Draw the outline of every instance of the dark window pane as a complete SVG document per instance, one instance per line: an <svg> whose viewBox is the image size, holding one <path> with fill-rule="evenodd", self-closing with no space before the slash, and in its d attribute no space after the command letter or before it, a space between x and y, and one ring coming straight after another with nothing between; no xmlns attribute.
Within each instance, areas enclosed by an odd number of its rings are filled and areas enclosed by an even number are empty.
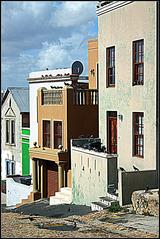
<svg viewBox="0 0 160 239"><path fill-rule="evenodd" d="M26 127L29 128L30 126L30 124L29 113L23 113L22 116L22 127Z"/></svg>
<svg viewBox="0 0 160 239"><path fill-rule="evenodd" d="M109 86L114 86L115 84L115 47L110 47L112 48L107 48L106 51L106 79L107 77L106 81L106 85Z"/></svg>
<svg viewBox="0 0 160 239"><path fill-rule="evenodd" d="M10 175L10 162L8 161L6 161L6 175Z"/></svg>
<svg viewBox="0 0 160 239"><path fill-rule="evenodd" d="M138 156L143 157L144 139L144 130L143 132L144 126L144 114L142 113L133 113L133 156Z"/></svg>
<svg viewBox="0 0 160 239"><path fill-rule="evenodd" d="M54 121L54 147L55 149L58 148L59 145L62 145L62 122L60 121Z"/></svg>
<svg viewBox="0 0 160 239"><path fill-rule="evenodd" d="M47 147L50 148L50 121L43 121L43 147Z"/></svg>
<svg viewBox="0 0 160 239"><path fill-rule="evenodd" d="M143 85L143 83L144 75L143 77L144 71L144 41L142 40L137 41L133 42L133 85Z"/></svg>
<svg viewBox="0 0 160 239"><path fill-rule="evenodd" d="M15 142L15 121L12 120L11 123L11 144L14 144Z"/></svg>
<svg viewBox="0 0 160 239"><path fill-rule="evenodd" d="M6 143L9 143L9 132L10 128L9 124L9 120L6 120Z"/></svg>

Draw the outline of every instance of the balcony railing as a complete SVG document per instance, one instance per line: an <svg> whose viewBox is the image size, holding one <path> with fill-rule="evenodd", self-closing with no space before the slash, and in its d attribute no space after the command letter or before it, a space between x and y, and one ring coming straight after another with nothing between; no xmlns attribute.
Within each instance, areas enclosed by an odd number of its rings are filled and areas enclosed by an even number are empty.
<svg viewBox="0 0 160 239"><path fill-rule="evenodd" d="M98 105L98 91L96 90L76 90L73 95L73 101L74 105Z"/></svg>
<svg viewBox="0 0 160 239"><path fill-rule="evenodd" d="M63 103L63 95L62 90L43 90L42 95L42 105L51 105L49 104L53 105L55 104L62 105Z"/></svg>
<svg viewBox="0 0 160 239"><path fill-rule="evenodd" d="M98 105L98 90L83 89L78 89L74 91L72 88L72 92L70 91L69 90L68 94L73 94L73 99L72 104L75 105ZM63 90L58 89L56 90L43 90L42 93L42 105L62 105L63 103L63 96L64 98Z"/></svg>

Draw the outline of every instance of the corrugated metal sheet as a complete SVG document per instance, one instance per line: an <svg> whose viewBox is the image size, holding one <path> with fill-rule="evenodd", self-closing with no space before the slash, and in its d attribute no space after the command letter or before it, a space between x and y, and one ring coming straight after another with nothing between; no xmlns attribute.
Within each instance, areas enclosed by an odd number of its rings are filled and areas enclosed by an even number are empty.
<svg viewBox="0 0 160 239"><path fill-rule="evenodd" d="M20 112L29 112L29 88L25 87L9 87L6 92L4 97L3 100L4 101L7 96L10 91L12 95L20 110Z"/></svg>

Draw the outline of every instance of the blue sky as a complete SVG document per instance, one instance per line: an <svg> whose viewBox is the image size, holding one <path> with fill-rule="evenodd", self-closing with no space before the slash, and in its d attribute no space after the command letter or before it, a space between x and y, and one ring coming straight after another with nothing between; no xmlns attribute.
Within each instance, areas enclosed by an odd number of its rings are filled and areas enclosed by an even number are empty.
<svg viewBox="0 0 160 239"><path fill-rule="evenodd" d="M96 1L2 1L1 16L1 50L2 48L1 57L2 62L1 65L1 87L4 91L7 87L14 86L28 86L27 78L29 73L33 71L45 70L47 68L52 69L56 68L71 67L71 65L75 60L79 60L83 62L85 68L83 74L87 75L87 62L88 58L87 39L97 37L97 30Z"/></svg>

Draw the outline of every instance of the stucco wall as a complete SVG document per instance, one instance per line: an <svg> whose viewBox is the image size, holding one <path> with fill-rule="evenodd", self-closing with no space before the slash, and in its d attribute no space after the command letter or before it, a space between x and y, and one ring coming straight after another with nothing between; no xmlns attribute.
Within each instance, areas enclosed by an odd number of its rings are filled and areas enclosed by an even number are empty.
<svg viewBox="0 0 160 239"><path fill-rule="evenodd" d="M1 175L2 179L5 179L6 177L6 159L12 160L12 155L14 156L15 164L15 173L17 174L21 174L22 172L21 163L22 157L21 138L21 117L19 109L13 98L11 94L9 93L1 109L2 127L1 132L4 132L0 135L2 135L1 148L2 146L1 157ZM15 145L12 145L6 144L6 118L9 119L9 117L5 117L5 115L7 111L9 108L9 101L11 98L11 107L15 115L15 117L10 117L11 119L15 119Z"/></svg>
<svg viewBox="0 0 160 239"><path fill-rule="evenodd" d="M106 156L102 153L98 153L80 148L74 147L72 145L71 150L71 155L72 161L71 159L72 181L72 202L76 204L85 205L90 206L92 201L98 201L100 196L106 196L107 188L107 160ZM95 160L96 162L96 170L95 167Z"/></svg>
<svg viewBox="0 0 160 239"><path fill-rule="evenodd" d="M141 170L154 170L156 166L156 144L155 140L156 134L156 107L156 99L155 95L156 83L156 73L155 69L156 65L155 59L156 55L156 37L155 33L156 29L155 22L155 2L147 1L134 1L132 3L109 12L98 17L98 26L99 30L98 35L99 63L99 132L99 136L104 144L107 145L107 139L106 134L107 130L106 126L106 111L117 111L117 114L123 114L123 121L117 121L118 135L118 167L121 166L128 171L133 171L133 165L134 165ZM132 86L132 42L139 39L144 39L144 86ZM132 112L144 112L144 158L132 157ZM106 88L106 47L115 46L115 88Z"/></svg>
<svg viewBox="0 0 160 239"><path fill-rule="evenodd" d="M62 81L57 82L51 81L53 82L43 82L29 83L29 95L30 113L30 147L33 147L33 142L38 142L38 130L37 113L37 90L43 87L45 87L47 89L51 89L51 86L64 86L64 82ZM30 163L30 172L32 175L32 163ZM67 81L68 84L72 83L69 81Z"/></svg>
<svg viewBox="0 0 160 239"><path fill-rule="evenodd" d="M23 199L27 199L29 194L31 193L29 192L32 192L33 187L32 185L28 186L20 183L15 182L12 178L7 178L6 181L6 206L17 206L15 205L21 203L22 198Z"/></svg>
<svg viewBox="0 0 160 239"><path fill-rule="evenodd" d="M88 42L88 69L89 85L89 89L97 89L97 71L98 55L98 40L96 39L90 39ZM91 75L91 70L94 70L94 76L92 73Z"/></svg>

